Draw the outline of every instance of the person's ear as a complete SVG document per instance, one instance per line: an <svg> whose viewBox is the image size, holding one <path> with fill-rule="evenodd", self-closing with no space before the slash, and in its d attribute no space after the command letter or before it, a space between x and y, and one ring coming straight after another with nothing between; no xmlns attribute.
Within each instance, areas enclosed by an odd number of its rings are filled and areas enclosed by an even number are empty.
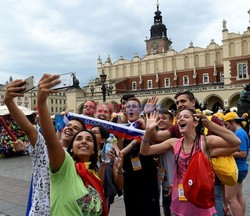
<svg viewBox="0 0 250 216"><path fill-rule="evenodd" d="M192 103L192 107L195 108L195 104L196 102L197 101L193 100L190 102Z"/></svg>

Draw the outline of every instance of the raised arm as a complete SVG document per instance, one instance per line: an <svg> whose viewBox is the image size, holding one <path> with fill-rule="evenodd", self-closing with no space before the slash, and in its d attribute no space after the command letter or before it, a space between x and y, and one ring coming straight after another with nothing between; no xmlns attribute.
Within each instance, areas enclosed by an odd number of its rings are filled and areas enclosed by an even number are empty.
<svg viewBox="0 0 250 216"><path fill-rule="evenodd" d="M7 106L12 117L17 123L22 131L24 131L28 138L32 146L34 146L36 142L38 134L37 130L36 129L27 118L24 114L18 107L14 101L14 98L17 97L23 97L24 95L18 92L23 90L26 88L24 87L19 87L26 83L22 80L16 80L8 84L5 95L4 102L6 106Z"/></svg>
<svg viewBox="0 0 250 216"><path fill-rule="evenodd" d="M169 130L161 130L157 131L156 129L152 131L150 139L155 142L163 142L163 141L171 138L171 134Z"/></svg>
<svg viewBox="0 0 250 216"><path fill-rule="evenodd" d="M161 130L157 131L156 128L161 120L159 121L156 120L157 115L155 111L146 114L145 118L145 128L147 124L151 124L154 120L154 128L151 130L150 135L150 140L155 141L153 142L159 143L171 138L171 134L169 130L165 130L163 131ZM150 121L149 123L147 122ZM149 117L150 115L150 119Z"/></svg>
<svg viewBox="0 0 250 216"><path fill-rule="evenodd" d="M204 126L208 128L208 130L212 131L213 133L217 135L218 136L214 136L212 135L207 137L208 143L210 149L219 148L238 147L240 144L240 139L231 131L224 127L218 125L213 122L208 120L207 117L201 114L195 114L196 117L201 118Z"/></svg>
<svg viewBox="0 0 250 216"><path fill-rule="evenodd" d="M114 182L118 190L122 191L124 184L123 169L122 171L123 163L123 156L121 152L119 152L118 156L119 157L115 159L113 169L113 176Z"/></svg>
<svg viewBox="0 0 250 216"><path fill-rule="evenodd" d="M140 153L143 155L148 155L161 154L172 148L175 144L177 140L178 139L174 138L166 140L165 141L158 144L150 145L150 140L152 131L155 130L155 129L158 124L157 120L156 122L157 116L158 115L154 113L154 114L152 113L149 118L149 115L146 115L146 128L144 136L141 143L140 149Z"/></svg>
<svg viewBox="0 0 250 216"><path fill-rule="evenodd" d="M57 75L52 75L44 74L40 81L39 80L38 94L38 98L37 98L39 114L40 123L44 138L46 142L50 164L52 168L53 172L55 172L59 170L63 163L65 158L65 153L59 139L58 138L55 131L53 123L50 116L46 102L47 99L49 95L53 93L59 92L55 90L51 90L51 87L55 86L56 84L60 83L60 80L58 80L59 76Z"/></svg>

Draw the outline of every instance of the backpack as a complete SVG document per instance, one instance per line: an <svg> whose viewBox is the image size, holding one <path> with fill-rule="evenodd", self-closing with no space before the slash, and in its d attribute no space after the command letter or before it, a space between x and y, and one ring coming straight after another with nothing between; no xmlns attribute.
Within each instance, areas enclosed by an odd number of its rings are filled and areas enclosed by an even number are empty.
<svg viewBox="0 0 250 216"><path fill-rule="evenodd" d="M184 176L183 183L184 194L188 201L190 202L197 207L207 209L213 207L215 204L214 187L215 177L213 169L209 160L205 154L201 151L199 144L199 140L201 139L198 139L195 145L196 149L196 151L192 157L186 171Z"/></svg>
<svg viewBox="0 0 250 216"><path fill-rule="evenodd" d="M238 180L238 169L237 165L233 156L232 155L230 156L223 156L215 158L212 158L211 160L213 167L215 173L222 183L222 184L232 186L236 184Z"/></svg>

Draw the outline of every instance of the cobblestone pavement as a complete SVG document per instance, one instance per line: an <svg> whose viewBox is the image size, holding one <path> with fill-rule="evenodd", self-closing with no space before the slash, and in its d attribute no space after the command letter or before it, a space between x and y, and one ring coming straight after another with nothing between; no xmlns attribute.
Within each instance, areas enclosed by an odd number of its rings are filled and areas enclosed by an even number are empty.
<svg viewBox="0 0 250 216"><path fill-rule="evenodd" d="M8 158L0 158L0 216L24 216L25 214L28 193L31 175L31 161L29 156L18 156L20 157ZM116 197L114 204L112 204L109 216L125 216L125 213L123 199L122 197ZM247 204L246 215L250 215L250 173L244 181L243 191Z"/></svg>

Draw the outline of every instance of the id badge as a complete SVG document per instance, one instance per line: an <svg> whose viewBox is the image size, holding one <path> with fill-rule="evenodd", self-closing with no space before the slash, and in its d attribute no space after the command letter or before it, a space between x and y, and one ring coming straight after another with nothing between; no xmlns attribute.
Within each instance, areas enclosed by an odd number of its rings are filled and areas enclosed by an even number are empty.
<svg viewBox="0 0 250 216"><path fill-rule="evenodd" d="M141 163L139 157L134 157L136 158L131 158L131 160L132 166L134 171L137 171L142 169Z"/></svg>
<svg viewBox="0 0 250 216"><path fill-rule="evenodd" d="M165 174L166 172L165 168L161 167L159 169L158 167L157 177L159 181L160 179L161 183L164 179Z"/></svg>
<svg viewBox="0 0 250 216"><path fill-rule="evenodd" d="M179 200L182 201L187 201L186 197L184 195L184 191L183 184L178 184L178 192Z"/></svg>

